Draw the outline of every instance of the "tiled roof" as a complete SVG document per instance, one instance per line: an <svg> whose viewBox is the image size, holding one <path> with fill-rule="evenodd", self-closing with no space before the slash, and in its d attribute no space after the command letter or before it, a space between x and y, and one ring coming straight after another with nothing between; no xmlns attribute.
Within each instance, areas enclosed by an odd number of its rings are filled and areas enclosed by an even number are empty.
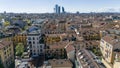
<svg viewBox="0 0 120 68"><path fill-rule="evenodd" d="M73 66L71 62L69 61L71 60L63 59L56 59L58 60L54 59L52 60L50 60L48 61L51 66L54 67L72 67Z"/></svg>
<svg viewBox="0 0 120 68"><path fill-rule="evenodd" d="M109 36L104 36L102 39L108 43L112 45L113 45L118 43L118 39L115 39L115 37Z"/></svg>
<svg viewBox="0 0 120 68"><path fill-rule="evenodd" d="M94 61L93 56L85 49L80 50L79 53L78 51L76 56L78 57L78 60L81 64L83 68L90 68L88 67L93 68L99 68L98 64Z"/></svg>
<svg viewBox="0 0 120 68"><path fill-rule="evenodd" d="M13 43L11 41L1 40L0 43L0 49L5 48L3 47L8 46Z"/></svg>
<svg viewBox="0 0 120 68"><path fill-rule="evenodd" d="M76 49L71 45L68 45L66 48L67 53L72 51Z"/></svg>

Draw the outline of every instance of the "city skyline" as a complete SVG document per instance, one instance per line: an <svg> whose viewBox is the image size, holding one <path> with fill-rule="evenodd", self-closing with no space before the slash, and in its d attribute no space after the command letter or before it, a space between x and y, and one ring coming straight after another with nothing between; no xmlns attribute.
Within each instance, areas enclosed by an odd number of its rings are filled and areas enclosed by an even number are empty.
<svg viewBox="0 0 120 68"><path fill-rule="evenodd" d="M0 0L0 12L4 12L4 11L8 12L21 13L25 13L23 12L28 13L53 13L54 11L53 9L55 5L56 4L60 5L66 8L64 9L68 12L76 13L77 11L82 12L120 12L120 6L119 8L120 4L119 5L120 1L110 0L80 0L76 1L70 0L72 1L66 0L46 0L42 1L36 0L37 1L27 0L20 0L22 1L16 0Z"/></svg>

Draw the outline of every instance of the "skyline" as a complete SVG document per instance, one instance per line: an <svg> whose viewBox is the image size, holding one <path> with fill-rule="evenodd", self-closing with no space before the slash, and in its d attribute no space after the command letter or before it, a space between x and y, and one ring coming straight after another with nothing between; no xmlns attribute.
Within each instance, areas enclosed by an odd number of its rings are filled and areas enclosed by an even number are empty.
<svg viewBox="0 0 120 68"><path fill-rule="evenodd" d="M52 13L55 11L53 10L56 4L57 4L64 7L67 12L71 12L74 13L78 11L81 12L107 12L109 11L112 12L110 11L115 12L120 12L120 1L110 0L112 1L108 0L79 0L75 1L71 0L72 1L68 0L46 0L42 1L38 0L34 1L30 0L0 0L0 12L4 12L4 11L8 12L21 13Z"/></svg>

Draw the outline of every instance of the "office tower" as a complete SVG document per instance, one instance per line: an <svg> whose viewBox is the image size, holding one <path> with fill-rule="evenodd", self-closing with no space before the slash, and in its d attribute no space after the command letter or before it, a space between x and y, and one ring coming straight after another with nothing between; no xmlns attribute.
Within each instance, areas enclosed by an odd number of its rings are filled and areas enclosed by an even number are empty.
<svg viewBox="0 0 120 68"><path fill-rule="evenodd" d="M56 14L60 14L60 5L59 7L56 3L54 10Z"/></svg>
<svg viewBox="0 0 120 68"><path fill-rule="evenodd" d="M56 4L54 9L56 14L58 13L58 7L60 7Z"/></svg>
<svg viewBox="0 0 120 68"><path fill-rule="evenodd" d="M62 13L65 13L65 10L63 6L62 9Z"/></svg>
<svg viewBox="0 0 120 68"><path fill-rule="evenodd" d="M60 14L60 9L61 9L59 5L58 7L58 14Z"/></svg>

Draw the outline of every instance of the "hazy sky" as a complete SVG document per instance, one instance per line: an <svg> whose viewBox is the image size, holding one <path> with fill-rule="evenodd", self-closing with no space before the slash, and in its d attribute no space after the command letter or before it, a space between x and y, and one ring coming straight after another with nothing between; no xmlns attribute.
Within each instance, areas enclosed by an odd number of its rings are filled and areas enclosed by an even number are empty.
<svg viewBox="0 0 120 68"><path fill-rule="evenodd" d="M6 11L9 12L21 12L36 13L42 13L51 12L49 13L53 12L53 7L54 9L55 4L57 4L61 6L64 6L65 10L65 11L70 12L74 12L78 11L83 12L92 12L97 11L95 12L102 11L108 11L108 9L111 11L115 11L115 8L117 12L119 10L120 12L120 0L0 0L0 12Z"/></svg>

